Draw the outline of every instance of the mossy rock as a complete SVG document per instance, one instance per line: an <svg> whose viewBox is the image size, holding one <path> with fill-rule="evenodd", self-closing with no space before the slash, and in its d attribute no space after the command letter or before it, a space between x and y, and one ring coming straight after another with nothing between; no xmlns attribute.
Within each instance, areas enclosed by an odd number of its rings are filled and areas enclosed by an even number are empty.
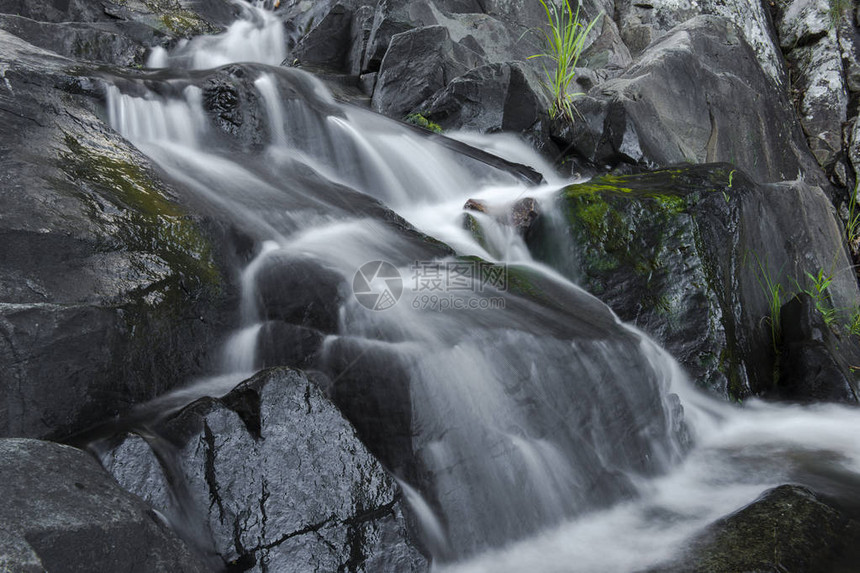
<svg viewBox="0 0 860 573"><path fill-rule="evenodd" d="M751 504L712 524L691 543L684 557L674 564L654 569L649 573L732 573L743 571L810 573L839 570L846 549L855 544L858 524L845 518L840 511L829 504L814 492L801 486L785 485L768 491Z"/></svg>
<svg viewBox="0 0 860 573"><path fill-rule="evenodd" d="M171 273L184 281L186 289L219 289L221 277L213 259L213 251L209 240L202 234L197 225L176 202L169 199L169 191L140 165L118 153L95 149L82 144L70 134L66 134L64 140L66 149L59 151L60 167L74 183L58 181L60 187L68 187L70 191L88 205L94 220L106 219L106 212L113 211L124 221L108 231L114 240L121 240L126 250L154 253L170 268Z"/></svg>
<svg viewBox="0 0 860 573"><path fill-rule="evenodd" d="M741 388L732 388L738 365L727 358L733 355L722 332L719 298L705 260L701 258L695 214L703 202L724 203L732 171L727 165L695 170L684 166L637 175L621 176L608 175L566 187L559 195L559 206L564 216L565 229L543 224L529 244L535 256L554 266L604 301L624 320L636 324L668 347L703 385L723 394L733 394Z"/></svg>
<svg viewBox="0 0 860 573"><path fill-rule="evenodd" d="M557 197L563 220L546 221L528 242L535 257L551 265L607 303L621 319L633 323L667 347L702 386L725 398L736 400L773 391L777 358L768 319L768 294L763 286L765 273L788 294L796 278L823 269L850 268L832 209L822 189L801 183L758 185L728 164L684 165L621 177L609 175L564 188ZM852 276L835 277L831 293L835 307L854 308L860 295Z"/></svg>

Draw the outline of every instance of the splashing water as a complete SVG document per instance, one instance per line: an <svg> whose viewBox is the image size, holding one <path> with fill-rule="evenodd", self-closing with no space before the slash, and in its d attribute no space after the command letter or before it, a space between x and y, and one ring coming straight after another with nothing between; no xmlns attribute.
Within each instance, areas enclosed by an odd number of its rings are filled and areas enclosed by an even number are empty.
<svg viewBox="0 0 860 573"><path fill-rule="evenodd" d="M454 134L462 142L536 168L550 184L529 187L509 173L363 109L338 104L319 81L302 71L271 67L285 58L282 24L269 12L242 2L242 17L222 35L192 39L172 53L154 53L149 65L174 69L163 73L159 91L128 79L107 87L110 124L152 158L194 203L239 229L256 244L252 261L237 271L242 291L240 321L225 348L222 372L212 381L212 393L223 392L225 375L244 375L262 366L256 349L272 312L261 294L278 269L323 269L310 277L336 276L348 286L364 262L388 261L404 280L401 298L385 312L371 311L349 294L335 301L337 326L328 329L314 366L330 376L330 392L400 481L440 571L629 571L660 563L712 520L751 501L765 488L792 480L837 491L827 472L860 473L860 445L850 437L860 426L859 412L834 406L803 408L750 403L742 411L697 394L672 358L642 334L622 324L594 297L534 260L521 236L498 215L524 197L533 198L550 217L561 181L533 151L512 138ZM181 69L208 69L235 62L258 62L242 68L247 79L233 93L260 116L258 128L237 140L223 131L207 110L204 82ZM417 286L419 262L437 270L442 284L452 284L457 264L476 265L469 255L506 269L508 283L434 298ZM363 412L350 411L350 397L358 394L378 401L372 414L390 422L383 433L362 425ZM470 213L483 229L480 238L463 227L463 203L478 198L492 207L488 213ZM325 285L317 278L290 295L301 298ZM207 392L204 380L193 387L192 397ZM466 305L458 311L440 308L443 302ZM221 69L208 77L237 79ZM690 434L695 445L684 457Z"/></svg>

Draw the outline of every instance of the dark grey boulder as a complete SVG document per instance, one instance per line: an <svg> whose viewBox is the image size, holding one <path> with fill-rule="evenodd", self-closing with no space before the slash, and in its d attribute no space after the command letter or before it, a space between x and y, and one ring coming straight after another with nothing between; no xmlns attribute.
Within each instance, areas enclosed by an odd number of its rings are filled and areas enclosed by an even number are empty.
<svg viewBox="0 0 860 573"><path fill-rule="evenodd" d="M69 57L124 66L141 66L148 50L156 46L172 45L178 39L200 34L217 32L235 18L237 8L227 0L132 0L120 2L91 2L80 0L53 2L27 2L19 0L6 0L0 4L0 28L10 32L37 46Z"/></svg>
<svg viewBox="0 0 860 573"><path fill-rule="evenodd" d="M857 378L852 369L852 365L860 364L860 348L855 337L845 333L839 337L839 328L827 324L812 298L806 294L800 294L782 307L780 320L781 326L779 365L779 379L774 393L783 399L807 402L837 402L860 403Z"/></svg>
<svg viewBox="0 0 860 573"><path fill-rule="evenodd" d="M130 22L125 25L103 22L84 23L78 22L42 22L10 14L0 14L0 28L43 48L53 51L68 57L97 62L104 62L123 66L142 65L148 48L166 41L164 34L157 32L142 24Z"/></svg>
<svg viewBox="0 0 860 573"><path fill-rule="evenodd" d="M679 26L650 46L634 64L620 76L595 87L585 96L576 100L575 106L581 118L559 134L577 154L599 164L630 163L654 167L684 162L729 162L755 179L764 182L792 180L801 175L814 184L827 185L826 179L811 155L789 99L765 72L738 28L725 19L709 16L699 16Z"/></svg>
<svg viewBox="0 0 860 573"><path fill-rule="evenodd" d="M483 62L481 57L470 49L452 41L448 30L441 26L431 26L408 31L394 36L382 62L372 101L373 108L379 112L398 119L406 116L436 92L445 87L451 80Z"/></svg>
<svg viewBox="0 0 860 573"><path fill-rule="evenodd" d="M256 274L256 282L260 308L265 309L266 319L278 320L330 333L337 332L340 304L346 291L345 278L338 273L328 269L318 262L309 259L272 256L266 259L265 263Z"/></svg>
<svg viewBox="0 0 860 573"><path fill-rule="evenodd" d="M1 439L0 444L0 472L4 502L0 511L0 562L5 571L28 572L54 571L63 572L113 571L147 572L152 571L203 572L212 570L170 530L158 515L139 498L123 490L87 453L68 446L28 439Z"/></svg>
<svg viewBox="0 0 860 573"><path fill-rule="evenodd" d="M305 35L300 39L292 51L292 55L300 64L323 67L340 71L346 67L347 57L352 49L352 37L353 13L343 4L338 3Z"/></svg>
<svg viewBox="0 0 860 573"><path fill-rule="evenodd" d="M742 509L717 521L690 543L685 555L675 563L653 569L652 573L734 573L740 571L811 573L823 571L848 571L845 563L840 563L841 552L856 543L857 523L849 520L836 508L804 486L784 485L765 492L754 502Z"/></svg>
<svg viewBox="0 0 860 573"><path fill-rule="evenodd" d="M100 116L102 92L85 66L34 46L0 30L0 65L5 70L0 92L4 126L0 140L0 235L5 245L0 254L0 361L10 366L0 371L0 392L5 406L0 412L0 435L32 437L64 436L128 410L132 404L152 398L204 369L225 317L226 285L201 218L190 217L178 201L173 188L159 179L145 157L103 123Z"/></svg>
<svg viewBox="0 0 860 573"><path fill-rule="evenodd" d="M420 107L418 112L444 129L463 129L482 132L512 131L529 135L536 143L545 140L548 135L549 125L548 106L537 79L519 63L488 64L477 68L455 79Z"/></svg>
<svg viewBox="0 0 860 573"><path fill-rule="evenodd" d="M316 330L278 321L269 321L263 325L258 335L257 344L257 355L260 366L264 368L279 366L286 366L298 368L306 368L314 362L315 356L323 343L324 335Z"/></svg>
<svg viewBox="0 0 860 573"><path fill-rule="evenodd" d="M833 273L833 283L828 292L833 307L839 309L835 323L845 336L850 313L860 302L860 294L849 263L833 208L822 190L802 183L758 185L727 165L680 166L637 175L611 176L568 187L559 198L566 222L560 230L551 218L540 219L528 238L534 255L559 269L606 302L624 320L634 323L667 347L702 385L723 396L737 398L773 391L777 344L770 329L767 280L780 285L782 300L788 300L798 287L810 288L806 274ZM840 352L832 345L827 352Z"/></svg>
<svg viewBox="0 0 860 573"><path fill-rule="evenodd" d="M171 519L184 524L184 531L196 531L227 564L239 564L251 571L427 571L427 563L409 540L399 487L358 439L353 428L313 382L300 372L284 369L266 371L243 383L220 400L204 399L193 403L155 429L174 446L157 450L162 461L173 458L166 475L155 454L141 438L132 434L102 457L106 467L124 487L142 497ZM165 485L169 481L187 497L173 498Z"/></svg>
<svg viewBox="0 0 860 573"><path fill-rule="evenodd" d="M653 0L648 2L618 2L615 16L622 37L634 57L638 57L646 49L671 31L676 26L684 24L701 15L715 16L726 19L735 25L746 42L751 47L762 70L780 88L787 85L785 66L767 6L757 0L700 0L696 2L679 2L675 0ZM604 8L608 13L613 14L612 7Z"/></svg>

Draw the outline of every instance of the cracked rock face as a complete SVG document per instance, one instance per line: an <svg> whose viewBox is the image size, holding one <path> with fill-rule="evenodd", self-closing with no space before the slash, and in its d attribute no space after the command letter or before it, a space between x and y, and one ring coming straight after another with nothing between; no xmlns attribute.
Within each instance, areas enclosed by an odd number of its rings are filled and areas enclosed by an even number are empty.
<svg viewBox="0 0 860 573"><path fill-rule="evenodd" d="M302 372L285 369L265 371L237 387L223 399L199 399L165 423L158 432L175 445L175 449L151 439L158 457L138 435L131 435L102 458L105 466L125 488L143 497L198 543L207 543L226 561L254 571L426 571L426 561L408 541L399 488L358 439L354 430L336 408ZM167 487L167 478L180 486L171 493ZM205 535L198 534L202 525L207 530Z"/></svg>

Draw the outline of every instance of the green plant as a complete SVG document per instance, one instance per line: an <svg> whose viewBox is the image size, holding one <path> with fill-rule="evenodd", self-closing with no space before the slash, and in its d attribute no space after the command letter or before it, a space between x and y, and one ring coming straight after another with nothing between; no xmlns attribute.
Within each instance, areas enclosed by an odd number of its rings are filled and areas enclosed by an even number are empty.
<svg viewBox="0 0 860 573"><path fill-rule="evenodd" d="M413 113L404 118L405 122L428 130L440 134L444 132L441 126L429 120L419 113Z"/></svg>
<svg viewBox="0 0 860 573"><path fill-rule="evenodd" d="M842 14L848 9L852 7L852 0L829 0L829 13L831 21L831 25L834 27L838 25L839 20Z"/></svg>
<svg viewBox="0 0 860 573"><path fill-rule="evenodd" d="M860 307L855 307L851 313L849 322L845 325L849 335L860 336Z"/></svg>
<svg viewBox="0 0 860 573"><path fill-rule="evenodd" d="M732 188L733 182L733 177L736 172L737 171L733 169L729 174L728 181L728 188Z"/></svg>
<svg viewBox="0 0 860 573"><path fill-rule="evenodd" d="M570 0L563 0L561 7L543 0L538 0L544 8L547 19L548 29L543 30L544 51L528 58L545 58L551 62L551 66L543 65L544 73L547 79L543 84L551 99L549 113L553 119L562 116L573 122L574 116L573 98L584 94L580 92L570 94L568 91L575 78L578 61L585 46L586 38L603 13L589 23L580 20L580 7L578 3L575 11L571 8Z"/></svg>
<svg viewBox="0 0 860 573"><path fill-rule="evenodd" d="M812 283L812 287L808 289L804 289L797 284L798 290L807 294L811 297L814 302L816 308L828 326L832 325L836 318L836 310L832 307L828 290L832 283L833 277L832 273L826 274L823 269L819 269L818 273L814 275L808 272L806 274Z"/></svg>
<svg viewBox="0 0 860 573"><path fill-rule="evenodd" d="M857 201L858 187L860 187L860 177L849 197L848 215L848 219L846 223L846 240L853 253L856 250L860 241L860 213L857 208Z"/></svg>
<svg viewBox="0 0 860 573"><path fill-rule="evenodd" d="M781 323L780 316L782 304L782 285L773 278L768 265L760 260L757 255L754 255L758 268L756 277L767 299L768 305L768 315L765 319L769 323L774 351L778 353L781 339Z"/></svg>

